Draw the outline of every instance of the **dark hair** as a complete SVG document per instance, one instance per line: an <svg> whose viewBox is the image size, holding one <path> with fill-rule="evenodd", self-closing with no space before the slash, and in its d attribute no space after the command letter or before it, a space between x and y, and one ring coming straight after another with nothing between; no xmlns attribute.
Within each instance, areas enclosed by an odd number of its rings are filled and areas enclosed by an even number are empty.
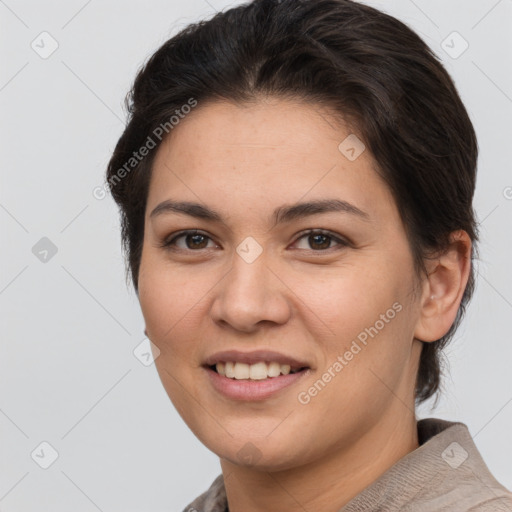
<svg viewBox="0 0 512 512"><path fill-rule="evenodd" d="M479 239L472 202L475 187L478 147L474 128L452 80L438 58L415 32L393 17L368 6L349 0L256 0L214 15L212 19L191 24L162 45L141 68L125 101L129 116L127 125L116 146L108 166L106 178L112 194L120 208L123 248L136 293L144 232L144 217L152 164L157 149L151 149L145 158L133 157L139 148L159 145L164 138L155 134L169 133L173 126L170 120L194 102L225 100L246 104L263 96L287 98L324 105L346 122L369 149L377 164L376 169L391 190L406 231L418 276L425 272L425 260L432 251L443 251L448 247L449 235L456 230L465 230L474 243ZM471 264L471 273L455 320L449 331L440 340L423 344L415 391L416 402L421 402L438 393L441 383L441 350L450 340L458 327L474 290L475 274ZM477 251L473 242L471 258L476 259Z"/></svg>

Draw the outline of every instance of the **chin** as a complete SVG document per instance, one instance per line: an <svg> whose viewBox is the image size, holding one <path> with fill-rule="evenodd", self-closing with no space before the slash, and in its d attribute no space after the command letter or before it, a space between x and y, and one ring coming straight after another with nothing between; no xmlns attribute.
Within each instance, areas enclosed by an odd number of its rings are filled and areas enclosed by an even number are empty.
<svg viewBox="0 0 512 512"><path fill-rule="evenodd" d="M249 435L245 436L239 435L230 436L226 433L222 439L210 437L200 439L203 444L220 458L226 460L235 465L261 471L275 472L289 469L308 462L312 458L310 453L304 453L292 432L285 432L284 434L270 439L270 437Z"/></svg>

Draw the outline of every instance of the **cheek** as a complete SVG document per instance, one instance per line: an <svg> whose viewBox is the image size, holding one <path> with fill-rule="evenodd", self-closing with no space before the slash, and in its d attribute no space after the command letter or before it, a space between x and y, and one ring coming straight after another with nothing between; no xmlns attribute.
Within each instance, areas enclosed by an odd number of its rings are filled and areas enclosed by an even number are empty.
<svg viewBox="0 0 512 512"><path fill-rule="evenodd" d="M328 344L332 346L333 350L340 351L362 332L379 320L381 314L385 314L401 296L400 286L394 281L392 276L386 273L376 265L346 265L342 267L331 269L304 277L304 273L290 281L295 294L302 299L304 311L310 310L315 316ZM391 310L389 316L394 316L395 311Z"/></svg>
<svg viewBox="0 0 512 512"><path fill-rule="evenodd" d="M149 257L142 258L139 277L139 302L149 335L156 342L167 344L190 323L196 321L201 307L201 301L208 289L207 283L203 284L201 280L191 279L189 275L177 268L172 268L161 258L153 258Z"/></svg>
<svg viewBox="0 0 512 512"><path fill-rule="evenodd" d="M166 262L150 257L142 257L139 278L139 300L149 339L160 349L160 355L155 361L155 365L165 390L180 415L189 423L196 414L190 404L190 396L198 396L199 390L195 388L197 384L191 373L191 365L195 359L193 353L198 347L190 341L196 336L201 316L205 313L200 311L201 305L200 299L206 290L199 289L199 283L187 279L184 273L169 268Z"/></svg>
<svg viewBox="0 0 512 512"><path fill-rule="evenodd" d="M408 363L411 342L410 305L407 301L408 291L405 268L402 276L387 271L382 267L368 265L362 268L339 269L335 277L330 276L320 280L308 279L297 282L297 296L307 297L307 308L316 314L310 316L321 329L314 334L318 348L322 350L323 356L318 373L334 384L328 386L334 402L327 400L322 403L344 403L335 399L341 392L347 400L366 401L389 394L385 385L379 379L393 388Z"/></svg>

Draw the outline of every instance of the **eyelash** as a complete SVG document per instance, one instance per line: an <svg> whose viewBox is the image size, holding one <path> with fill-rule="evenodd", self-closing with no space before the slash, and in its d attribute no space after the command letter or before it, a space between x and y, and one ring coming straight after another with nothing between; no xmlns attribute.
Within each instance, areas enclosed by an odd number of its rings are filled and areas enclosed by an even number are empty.
<svg viewBox="0 0 512 512"><path fill-rule="evenodd" d="M189 249L175 248L175 242L180 238L190 235L200 235L208 239L213 240L208 235L198 230L184 230L174 235L171 239L167 238L160 245L160 247L168 250L192 252L199 252L204 249ZM296 243L303 238L312 235L323 235L338 243L338 250L350 246L349 242L337 236L330 231L318 229L312 229L301 233L293 243ZM326 249L310 249L311 252L320 253L329 251L336 248L330 247ZM306 249L298 249L301 250L308 250Z"/></svg>

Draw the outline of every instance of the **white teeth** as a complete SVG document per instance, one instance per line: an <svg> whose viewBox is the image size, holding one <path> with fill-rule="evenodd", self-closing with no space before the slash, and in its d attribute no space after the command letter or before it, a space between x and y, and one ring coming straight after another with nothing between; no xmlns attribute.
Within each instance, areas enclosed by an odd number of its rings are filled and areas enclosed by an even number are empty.
<svg viewBox="0 0 512 512"><path fill-rule="evenodd" d="M261 380L266 379L268 375L268 371L267 366L265 362L260 362L250 366L250 379L255 380Z"/></svg>
<svg viewBox="0 0 512 512"><path fill-rule="evenodd" d="M232 362L226 362L225 367L226 377L231 378L235 378L235 374L234 367L236 365Z"/></svg>
<svg viewBox="0 0 512 512"><path fill-rule="evenodd" d="M280 375L281 367L279 363L275 362L271 362L268 366L268 376L271 377L276 377Z"/></svg>
<svg viewBox="0 0 512 512"><path fill-rule="evenodd" d="M239 380L242 379L248 379L250 374L250 368L248 364L244 363L236 363L234 366L234 375L235 379Z"/></svg>
<svg viewBox="0 0 512 512"><path fill-rule="evenodd" d="M224 376L238 380L248 379L255 380L264 380L264 379L277 377L280 375L288 375L291 371L291 365L282 365L276 362L271 362L268 364L264 362L259 362L251 365L244 363L228 361L226 362L220 362L216 364L216 370L218 374Z"/></svg>

